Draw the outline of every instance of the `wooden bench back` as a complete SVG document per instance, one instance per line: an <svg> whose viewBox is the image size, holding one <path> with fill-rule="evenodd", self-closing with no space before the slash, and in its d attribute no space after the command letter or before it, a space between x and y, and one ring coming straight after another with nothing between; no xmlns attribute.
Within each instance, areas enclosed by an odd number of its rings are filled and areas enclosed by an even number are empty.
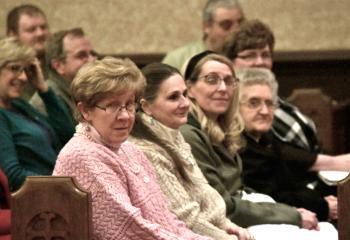
<svg viewBox="0 0 350 240"><path fill-rule="evenodd" d="M342 181L338 183L338 228L339 240L349 240L350 238L350 176L347 177L347 178Z"/></svg>
<svg viewBox="0 0 350 240"><path fill-rule="evenodd" d="M12 220L12 226L11 230L12 236L12 240L33 240L37 239L46 240L90 240L92 235L92 226L91 203L90 194L79 188L72 177L41 176L39 177L27 177L25 183L17 192L13 193L11 198Z"/></svg>
<svg viewBox="0 0 350 240"><path fill-rule="evenodd" d="M301 112L313 120L316 126L317 130L318 139L324 152L331 154L338 154L350 151L348 138L350 137L350 128L347 126L350 118L350 102L346 101L339 103L323 93L320 88L306 88L304 89L295 89L291 95L287 100L294 105L298 107Z"/></svg>

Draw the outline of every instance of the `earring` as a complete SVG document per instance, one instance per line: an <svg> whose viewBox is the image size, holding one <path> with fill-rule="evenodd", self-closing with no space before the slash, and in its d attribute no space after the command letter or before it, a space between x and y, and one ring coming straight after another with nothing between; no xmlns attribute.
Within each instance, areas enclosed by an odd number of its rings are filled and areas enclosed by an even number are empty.
<svg viewBox="0 0 350 240"><path fill-rule="evenodd" d="M85 131L88 132L91 130L89 125L86 125L85 127Z"/></svg>
<svg viewBox="0 0 350 240"><path fill-rule="evenodd" d="M149 119L150 125L154 126L152 125L155 125L154 119L151 115Z"/></svg>

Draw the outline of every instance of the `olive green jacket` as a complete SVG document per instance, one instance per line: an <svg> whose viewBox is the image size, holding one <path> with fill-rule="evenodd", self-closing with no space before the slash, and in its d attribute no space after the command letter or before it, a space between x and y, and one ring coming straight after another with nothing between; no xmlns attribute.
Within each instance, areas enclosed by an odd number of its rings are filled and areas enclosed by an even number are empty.
<svg viewBox="0 0 350 240"><path fill-rule="evenodd" d="M226 203L227 215L230 220L243 227L247 227L260 224L289 224L301 226L301 218L296 208L277 203L255 203L241 199L241 190L250 191L244 187L241 176L242 168L241 160L239 156L231 156L223 145L214 146L211 142L208 135L201 129L200 125L193 115L189 115L188 123L180 129L185 139L191 146L193 155L196 159L199 166L209 182L222 196Z"/></svg>

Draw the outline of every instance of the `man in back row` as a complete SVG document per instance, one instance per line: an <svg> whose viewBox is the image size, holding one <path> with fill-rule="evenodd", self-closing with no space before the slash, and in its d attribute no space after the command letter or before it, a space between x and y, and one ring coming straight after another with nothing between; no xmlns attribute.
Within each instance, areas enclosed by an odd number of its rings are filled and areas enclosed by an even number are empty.
<svg viewBox="0 0 350 240"><path fill-rule="evenodd" d="M48 84L59 97L64 102L72 117L73 122L75 122L73 117L74 107L75 104L72 99L69 87L71 82L81 67L87 63L96 59L96 55L94 51L91 43L81 28L72 28L74 29L59 31L54 33L47 43L46 54L48 74ZM38 94L36 93L29 102L42 113L47 114L46 111L45 106Z"/></svg>
<svg viewBox="0 0 350 240"><path fill-rule="evenodd" d="M238 0L208 0L203 10L203 39L199 41L193 42L169 52L162 61L180 70L186 61L195 55L206 50L211 50L217 52L221 51L224 43L228 35L238 28L244 17L243 12Z"/></svg>

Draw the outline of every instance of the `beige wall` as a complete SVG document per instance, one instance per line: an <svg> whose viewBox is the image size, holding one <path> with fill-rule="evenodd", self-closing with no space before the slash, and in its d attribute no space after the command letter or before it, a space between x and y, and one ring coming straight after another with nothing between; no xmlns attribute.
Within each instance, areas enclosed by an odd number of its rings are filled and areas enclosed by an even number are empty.
<svg viewBox="0 0 350 240"><path fill-rule="evenodd" d="M0 33L5 35L5 27L6 15L9 10L20 3L33 3L39 6L47 13L52 32L53 31L79 26L83 27L93 42L97 51L104 53L163 53L187 42L201 38L201 10L206 0L30 0L26 1L16 0L0 0ZM350 49L350 0L242 0L242 4L248 18L259 18L269 24L274 31L277 39L276 48L280 50L327 50Z"/></svg>

